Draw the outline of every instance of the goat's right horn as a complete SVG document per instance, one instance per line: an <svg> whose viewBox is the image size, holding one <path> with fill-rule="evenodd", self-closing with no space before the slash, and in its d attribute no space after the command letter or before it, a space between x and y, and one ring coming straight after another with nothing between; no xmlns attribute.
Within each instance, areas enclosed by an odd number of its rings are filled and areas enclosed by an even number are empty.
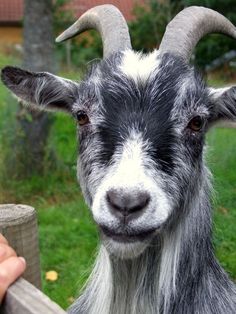
<svg viewBox="0 0 236 314"><path fill-rule="evenodd" d="M211 33L222 33L226 35L230 36L236 39L236 27L225 17L219 13L213 10L207 8L201 7L193 6L185 9L180 12L168 25L159 48L161 54L168 52L182 57L187 63L191 56L193 50L200 39L204 36Z"/></svg>
<svg viewBox="0 0 236 314"><path fill-rule="evenodd" d="M110 55L115 52L124 50L131 47L130 37L127 24L123 16L119 10L115 6L111 5L101 5L93 8L84 13L75 23L66 30L58 37L57 36L56 42L60 42L73 37L89 29L96 29L101 34L103 45L103 56L106 57Z"/></svg>

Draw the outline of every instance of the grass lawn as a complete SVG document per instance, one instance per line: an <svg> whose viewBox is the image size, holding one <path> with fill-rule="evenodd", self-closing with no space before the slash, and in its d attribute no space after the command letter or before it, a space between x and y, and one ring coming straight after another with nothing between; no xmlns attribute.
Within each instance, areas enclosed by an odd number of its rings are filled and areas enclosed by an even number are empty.
<svg viewBox="0 0 236 314"><path fill-rule="evenodd" d="M65 308L72 302L82 287L91 269L96 251L98 236L95 226L85 205L79 188L76 182L75 170L76 164L76 156L75 129L74 122L64 114L60 113L55 115L55 122L51 132L49 147L54 150L58 158L57 166L54 172L42 178L34 177L24 181L7 180L0 188L0 203L24 203L34 206L38 211L43 289L51 298ZM214 175L215 198L214 223L214 241L217 255L221 263L236 281L236 234L235 230L236 216L236 129L224 129L218 128L211 131L207 139L208 147L207 161ZM6 89L0 84L0 111L1 119L6 119L8 100ZM45 279L46 272L52 270L57 271L59 276L57 281L51 282ZM5 148L1 146L1 133L0 136L0 151ZM10 63L5 60L0 65Z"/></svg>
<svg viewBox="0 0 236 314"><path fill-rule="evenodd" d="M208 142L209 146L208 153L208 164L213 173L214 179L215 196L214 205L215 209L214 214L214 241L217 255L225 269L229 272L234 280L236 280L236 231L235 227L236 219L236 129L225 129L221 128L212 130L208 137Z"/></svg>

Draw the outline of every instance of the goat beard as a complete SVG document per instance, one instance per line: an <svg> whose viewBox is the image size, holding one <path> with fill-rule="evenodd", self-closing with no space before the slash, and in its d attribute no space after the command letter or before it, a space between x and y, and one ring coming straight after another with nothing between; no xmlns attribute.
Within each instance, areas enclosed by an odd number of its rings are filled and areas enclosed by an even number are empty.
<svg viewBox="0 0 236 314"><path fill-rule="evenodd" d="M127 243L114 241L113 239L109 238L104 235L102 235L102 242L106 249L109 254L110 255L115 258L124 259L132 259L136 258L142 254L149 245L151 240L139 241Z"/></svg>

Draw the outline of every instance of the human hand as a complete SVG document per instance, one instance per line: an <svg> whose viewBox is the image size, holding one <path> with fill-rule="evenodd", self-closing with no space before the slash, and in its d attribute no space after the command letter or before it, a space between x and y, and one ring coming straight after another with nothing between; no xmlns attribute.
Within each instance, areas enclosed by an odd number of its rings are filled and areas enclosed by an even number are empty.
<svg viewBox="0 0 236 314"><path fill-rule="evenodd" d="M8 288L24 271L26 267L26 263L23 257L17 257L16 252L9 246L7 241L4 236L0 233L0 304Z"/></svg>

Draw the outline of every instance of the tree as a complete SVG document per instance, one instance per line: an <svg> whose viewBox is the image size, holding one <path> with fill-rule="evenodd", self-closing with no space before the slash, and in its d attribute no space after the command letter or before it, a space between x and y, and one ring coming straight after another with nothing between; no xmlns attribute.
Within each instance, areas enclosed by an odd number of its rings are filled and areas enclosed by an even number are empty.
<svg viewBox="0 0 236 314"><path fill-rule="evenodd" d="M24 0L24 26L23 30L24 44L23 43L24 52L23 65L25 69L36 71L45 71L54 72L55 68L54 62L53 45L54 38L53 33L53 0ZM17 166L15 171L17 172L19 176L28 176L34 174L43 174L44 163L46 152L47 141L52 121L51 116L44 112L30 111L25 107L20 104L19 110L17 116L17 129L15 141L15 155Z"/></svg>

